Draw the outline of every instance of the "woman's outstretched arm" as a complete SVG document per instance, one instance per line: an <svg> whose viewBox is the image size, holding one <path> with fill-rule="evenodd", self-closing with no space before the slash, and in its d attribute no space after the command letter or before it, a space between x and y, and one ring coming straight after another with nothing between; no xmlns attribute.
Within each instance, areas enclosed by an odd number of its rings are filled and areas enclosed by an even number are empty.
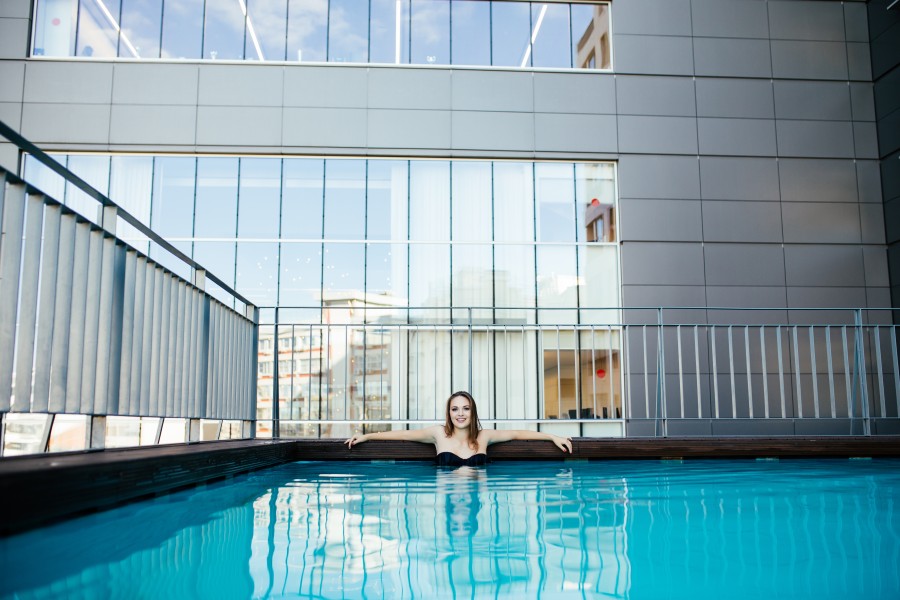
<svg viewBox="0 0 900 600"><path fill-rule="evenodd" d="M480 433L484 438L486 445L514 440L543 440L552 441L562 452L572 453L572 442L571 438L557 436L549 433L523 430L491 430L485 429Z"/></svg>
<svg viewBox="0 0 900 600"><path fill-rule="evenodd" d="M344 441L350 449L356 444L372 440L381 440L412 441L424 443L435 443L435 437L438 430L443 428L439 426L433 426L422 429L408 430L396 430L366 434L355 435Z"/></svg>

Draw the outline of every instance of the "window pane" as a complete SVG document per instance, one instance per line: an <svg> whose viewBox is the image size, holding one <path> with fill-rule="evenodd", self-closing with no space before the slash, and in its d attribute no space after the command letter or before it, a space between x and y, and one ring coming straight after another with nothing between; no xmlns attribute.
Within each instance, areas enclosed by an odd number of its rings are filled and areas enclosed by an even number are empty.
<svg viewBox="0 0 900 600"><path fill-rule="evenodd" d="M31 184L39 189L50 197L58 201L63 201L66 182L61 176L30 155L25 155L23 178ZM50 157L64 165L67 160L67 155L52 155Z"/></svg>
<svg viewBox="0 0 900 600"><path fill-rule="evenodd" d="M74 155L69 157L67 166L73 172L103 194L108 194L110 156L83 156ZM72 184L66 183L65 204L92 222L97 222L100 203Z"/></svg>
<svg viewBox="0 0 900 600"><path fill-rule="evenodd" d="M82 0L79 11L76 56L93 57L117 57L118 32L116 28L119 18L119 8L118 3L112 2L104 6L106 13L101 9L100 3L103 0Z"/></svg>
<svg viewBox="0 0 900 600"><path fill-rule="evenodd" d="M617 246L579 246L579 271L581 275L579 279L580 290L579 299L581 306L592 308L599 308L619 306L620 289L618 275ZM595 324L602 323L615 323L619 321L617 311L593 311L589 310L582 313L582 322Z"/></svg>
<svg viewBox="0 0 900 600"><path fill-rule="evenodd" d="M408 221L408 161L369 160L368 164L367 221L366 240L406 240Z"/></svg>
<svg viewBox="0 0 900 600"><path fill-rule="evenodd" d="M324 62L326 58L326 40L328 17L328 3L321 0L289 0L288 13L288 45L287 60Z"/></svg>
<svg viewBox="0 0 900 600"><path fill-rule="evenodd" d="M228 238L232 239L236 236L237 222L237 202L238 158L199 158L197 168L197 181L196 202L194 236L198 238Z"/></svg>
<svg viewBox="0 0 900 600"><path fill-rule="evenodd" d="M404 244L371 244L367 245L366 264L366 293L384 296L385 303L394 306L405 306L407 302L407 274L408 246ZM390 310L373 311L373 314L386 316L396 311Z"/></svg>
<svg viewBox="0 0 900 600"><path fill-rule="evenodd" d="M437 244L421 243L410 245L409 252L409 291L411 307L446 307L450 305L450 251L449 244ZM417 310L411 314L411 319L425 322L448 318L446 312L433 310L429 309Z"/></svg>
<svg viewBox="0 0 900 600"><path fill-rule="evenodd" d="M259 243L249 242L239 242L237 250L237 259L235 289L253 303L258 306L273 306L277 305L278 244L274 242Z"/></svg>
<svg viewBox="0 0 900 600"><path fill-rule="evenodd" d="M411 240L438 241L447 241L450 237L450 163L446 161L410 161L410 219L409 232Z"/></svg>
<svg viewBox="0 0 900 600"><path fill-rule="evenodd" d="M578 231L578 241L599 242L615 242L617 238L617 222L614 173L613 165L609 163L575 165Z"/></svg>
<svg viewBox="0 0 900 600"><path fill-rule="evenodd" d="M454 241L483 242L492 240L491 173L491 164L487 162L457 162L452 163L452 237Z"/></svg>
<svg viewBox="0 0 900 600"><path fill-rule="evenodd" d="M531 31L529 4L521 2L495 1L492 3L492 64L496 66L530 66L530 57L529 46Z"/></svg>
<svg viewBox="0 0 900 600"><path fill-rule="evenodd" d="M535 249L533 245L509 245L497 244L494 249L494 280L495 297L494 305L498 307L509 307L518 308L535 306ZM512 310L496 310L498 323L504 320L512 320L516 322L534 322L534 311Z"/></svg>
<svg viewBox="0 0 900 600"><path fill-rule="evenodd" d="M411 15L411 63L416 64L450 64L450 35L449 2L445 0L412 0Z"/></svg>
<svg viewBox="0 0 900 600"><path fill-rule="evenodd" d="M283 164L281 226L281 239L320 239L322 235L322 226L324 161L319 159L284 159Z"/></svg>
<svg viewBox="0 0 900 600"><path fill-rule="evenodd" d="M324 235L326 239L365 239L366 191L365 181L366 175L366 164L364 160L333 159L326 161L325 204Z"/></svg>
<svg viewBox="0 0 900 600"><path fill-rule="evenodd" d="M337 294L345 295L350 294L361 299L364 288L365 244L334 244L324 243L323 276L323 293L322 300L324 304L335 300Z"/></svg>
<svg viewBox="0 0 900 600"><path fill-rule="evenodd" d="M287 8L287 0L248 0L247 8L248 12L245 42L245 57L249 60L285 60L286 44Z"/></svg>
<svg viewBox="0 0 900 600"><path fill-rule="evenodd" d="M360 0L330 0L329 14L328 55L328 62L344 62L365 63L368 59L368 2Z"/></svg>
<svg viewBox="0 0 900 600"><path fill-rule="evenodd" d="M370 45L370 62L378 63L405 64L409 62L409 36L410 0L371 0Z"/></svg>
<svg viewBox="0 0 900 600"><path fill-rule="evenodd" d="M598 68L607 69L611 68L609 37L609 12L607 4L595 5L577 5L571 5L572 39L572 47L573 63L576 68L586 68L591 69Z"/></svg>
<svg viewBox="0 0 900 600"><path fill-rule="evenodd" d="M75 49L75 30L77 19L77 0L45 0L38 3L35 21L33 52L34 56L49 56L58 57L73 56Z"/></svg>
<svg viewBox="0 0 900 600"><path fill-rule="evenodd" d="M578 305L577 293L578 281L576 269L576 248L569 246L538 246L536 251L537 257L537 278L538 306L542 308L574 307ZM575 324L577 317L576 310L541 310L539 314L539 323L556 323Z"/></svg>
<svg viewBox="0 0 900 600"><path fill-rule="evenodd" d="M280 189L281 183L281 161L277 159L263 158L241 158L240 163L240 178L238 224L238 237L247 238L278 239Z"/></svg>
<svg viewBox="0 0 900 600"><path fill-rule="evenodd" d="M494 240L500 242L531 242L535 240L533 163L512 163L496 162L493 167L494 203Z"/></svg>
<svg viewBox="0 0 900 600"><path fill-rule="evenodd" d="M148 58L158 58L160 50L160 36L162 16L162 0L122 0L121 41L120 39L119 57Z"/></svg>
<svg viewBox="0 0 900 600"><path fill-rule="evenodd" d="M176 2L167 2L163 15L162 47L161 58L201 58L201 50L204 0L180 0Z"/></svg>
<svg viewBox="0 0 900 600"><path fill-rule="evenodd" d="M461 65L490 65L490 3L481 1L457 0L451 4L452 16L451 22L452 26L451 46L452 50L452 64Z"/></svg>
<svg viewBox="0 0 900 600"><path fill-rule="evenodd" d="M569 5L561 4L532 4L533 37L532 62L534 67L571 68Z"/></svg>
<svg viewBox="0 0 900 600"><path fill-rule="evenodd" d="M321 293L321 256L321 243L281 243L279 303L280 306L310 307L319 305Z"/></svg>
<svg viewBox="0 0 900 600"><path fill-rule="evenodd" d="M195 166L197 160L193 158L155 157L154 164L153 197L151 209L151 217L152 229L188 255L191 253L191 244L184 239L192 237L194 208ZM186 238L181 240L175 240L171 238Z"/></svg>
<svg viewBox="0 0 900 600"><path fill-rule="evenodd" d="M215 60L238 60L243 58L245 17L238 2L206 2L205 27L203 34L203 58Z"/></svg>
<svg viewBox="0 0 900 600"><path fill-rule="evenodd" d="M575 241L576 235L573 169L573 164L561 164L543 163L535 165L535 185L538 220L537 224L538 236L538 241L545 242L570 242Z"/></svg>
<svg viewBox="0 0 900 600"><path fill-rule="evenodd" d="M150 220L153 177L153 158L140 156L113 156L111 160L110 187L110 196L112 200L143 223L149 226ZM145 254L148 250L145 236L138 233L134 227L120 219L117 225L117 235Z"/></svg>
<svg viewBox="0 0 900 600"><path fill-rule="evenodd" d="M193 259L208 271L220 279L229 286L234 287L235 260L235 242L226 242L194 241ZM230 296L215 294L211 288L208 291L225 303L229 302ZM218 286L209 286L214 289Z"/></svg>
<svg viewBox="0 0 900 600"><path fill-rule="evenodd" d="M490 307L493 303L493 258L491 245L473 244L452 244L452 269L451 302L454 307ZM492 320L492 312L489 308L484 310L471 310L471 318L481 320ZM469 310L455 310L453 315L454 319L464 322L468 322Z"/></svg>

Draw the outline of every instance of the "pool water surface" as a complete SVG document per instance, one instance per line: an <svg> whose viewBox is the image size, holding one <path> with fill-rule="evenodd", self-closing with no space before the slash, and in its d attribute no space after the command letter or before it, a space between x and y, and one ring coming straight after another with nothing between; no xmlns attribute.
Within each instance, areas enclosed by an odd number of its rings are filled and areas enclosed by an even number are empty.
<svg viewBox="0 0 900 600"><path fill-rule="evenodd" d="M835 598L900 599L900 460L761 460L499 462L480 468L440 469L422 462L297 462L88 516L0 540L0 598L509 598Z"/></svg>

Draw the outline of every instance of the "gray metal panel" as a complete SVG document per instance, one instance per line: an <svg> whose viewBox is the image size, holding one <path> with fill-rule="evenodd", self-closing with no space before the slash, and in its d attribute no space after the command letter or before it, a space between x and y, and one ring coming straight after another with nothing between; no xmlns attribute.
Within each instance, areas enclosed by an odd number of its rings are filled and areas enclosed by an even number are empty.
<svg viewBox="0 0 900 600"><path fill-rule="evenodd" d="M681 154L697 154L697 141L696 122L694 118L680 117L618 116L619 152L640 153Z"/></svg>
<svg viewBox="0 0 900 600"><path fill-rule="evenodd" d="M620 198L667 198L700 199L700 178L697 157L657 156L622 156L619 163L618 180Z"/></svg>
<svg viewBox="0 0 900 600"><path fill-rule="evenodd" d="M872 75L872 63L870 53L870 47L868 43L847 43L846 48L848 64L848 70L849 78L853 80L870 81L873 79Z"/></svg>
<svg viewBox="0 0 900 600"><path fill-rule="evenodd" d="M654 199L647 200L637 199L628 199L619 203L620 215L619 237L622 242L636 241L703 241L700 202L696 200Z"/></svg>
<svg viewBox="0 0 900 600"><path fill-rule="evenodd" d="M782 197L783 201L853 202L857 197L856 171L852 160L824 160L780 159L779 164Z"/></svg>
<svg viewBox="0 0 900 600"><path fill-rule="evenodd" d="M875 102L882 115L887 115L900 108L900 70L894 70L880 77L874 85L874 90ZM868 85L863 83L851 84L854 85Z"/></svg>
<svg viewBox="0 0 900 600"><path fill-rule="evenodd" d="M774 120L748 119L698 118L697 123L699 137L700 153L709 155L770 156L776 154L776 129Z"/></svg>
<svg viewBox="0 0 900 600"><path fill-rule="evenodd" d="M44 202L43 195L28 195L25 219L24 242L20 283L20 292L16 357L16 368L13 410L29 411L31 398L38 302L39 277L41 261L41 250ZM0 393L0 407L4 407L3 402L4 395Z"/></svg>
<svg viewBox="0 0 900 600"><path fill-rule="evenodd" d="M31 10L32 6L30 0L6 0L0 7L0 17L14 19L28 19L31 15Z"/></svg>
<svg viewBox="0 0 900 600"><path fill-rule="evenodd" d="M284 73L284 107L293 107L365 108L367 105L368 67L353 67L341 65L332 67L304 66L297 68L287 67Z"/></svg>
<svg viewBox="0 0 900 600"><path fill-rule="evenodd" d="M771 43L773 76L780 78L816 79L846 79L848 75L847 53L844 42L817 41L789 41L773 40Z"/></svg>
<svg viewBox="0 0 900 600"><path fill-rule="evenodd" d="M787 295L785 286L742 286L706 286L707 297L706 301L709 306L724 307L759 308L779 308L787 305ZM755 320L752 316L747 317L745 312L744 319ZM770 311L764 311L767 315ZM782 311L771 311L782 313Z"/></svg>
<svg viewBox="0 0 900 600"><path fill-rule="evenodd" d="M157 144L192 145L196 143L197 108L193 106L122 105L113 105L111 110L109 140L112 144Z"/></svg>
<svg viewBox="0 0 900 600"><path fill-rule="evenodd" d="M533 75L529 72L463 70L453 71L451 108L456 111L491 111L514 112L532 112L534 108L534 94Z"/></svg>
<svg viewBox="0 0 900 600"><path fill-rule="evenodd" d="M851 306L865 306L866 300L866 288L860 287L787 287L788 307L807 308L827 308L831 307L840 308ZM824 320L829 318L827 314L820 314L819 319Z"/></svg>
<svg viewBox="0 0 900 600"><path fill-rule="evenodd" d="M115 271L116 257L118 250L115 238L104 236L102 240L102 262L99 266L101 273L98 307L97 346L93 395L94 399L93 414L98 415L116 414L117 406L113 401L114 397L110 392L114 388L110 388L110 378L113 336L113 313L114 295L118 296L121 292L121 288L116 288Z"/></svg>
<svg viewBox="0 0 900 600"><path fill-rule="evenodd" d="M243 107L199 106L197 110L197 144L206 145L239 146L243 145L280 146L282 142L282 109L278 107Z"/></svg>
<svg viewBox="0 0 900 600"><path fill-rule="evenodd" d="M219 65L204 63L199 70L198 104L210 106L281 107L283 98L283 83L285 68L279 65L253 64L239 64Z"/></svg>
<svg viewBox="0 0 900 600"><path fill-rule="evenodd" d="M778 150L781 156L836 158L841 157L852 158L854 154L853 128L850 122L802 121L777 120L776 125L778 141Z"/></svg>
<svg viewBox="0 0 900 600"><path fill-rule="evenodd" d="M103 296L101 294L101 285L103 266L103 233L99 230L93 230L90 234L88 257L88 268L85 295L85 312L82 367L80 396L81 400L82 412L86 414L93 414L97 404L95 396L97 357L99 331L100 307ZM102 411L97 414L106 414Z"/></svg>
<svg viewBox="0 0 900 600"><path fill-rule="evenodd" d="M22 59L26 58L28 51L29 23L28 19L13 19L0 19L0 59Z"/></svg>
<svg viewBox="0 0 900 600"><path fill-rule="evenodd" d="M867 8L867 3L861 2L843 2L844 22L846 41L868 42L869 38Z"/></svg>
<svg viewBox="0 0 900 600"><path fill-rule="evenodd" d="M35 361L33 400L31 408L32 412L46 412L48 408L50 389L51 358L54 329L56 286L58 281L61 207L49 205L45 207L43 249L41 260L41 273L38 328L34 355L42 359Z"/></svg>
<svg viewBox="0 0 900 600"><path fill-rule="evenodd" d="M26 63L24 98L24 102L70 104L107 104L111 102L112 92L113 64L108 62L84 61L30 61Z"/></svg>
<svg viewBox="0 0 900 600"><path fill-rule="evenodd" d="M21 103L23 99L24 87L24 78L25 62L2 61L0 64L0 81L3 81L3 86L0 86L0 102L10 102Z"/></svg>
<svg viewBox="0 0 900 600"><path fill-rule="evenodd" d="M771 80L714 78L699 78L695 81L697 100L697 116L709 117L775 118L774 106Z"/></svg>
<svg viewBox="0 0 900 600"><path fill-rule="evenodd" d="M771 2L768 7L771 38L776 39L807 40L821 40L844 41L844 17L842 7L843 3L818 1L820 2Z"/></svg>
<svg viewBox="0 0 900 600"><path fill-rule="evenodd" d="M633 242L622 245L622 284L687 285L703 285L705 281L703 259L703 247L696 243L655 243Z"/></svg>
<svg viewBox="0 0 900 600"><path fill-rule="evenodd" d="M2 231L0 238L0 282L4 283L0 289L0 411L7 412L11 404L11 398L16 337L17 305L20 280L20 263L22 255L22 233L25 221L26 205L25 185L8 183L3 176L0 180L0 210L0 223Z"/></svg>
<svg viewBox="0 0 900 600"><path fill-rule="evenodd" d="M368 111L368 120L367 143L370 148L410 148L439 149L451 147L451 111L421 110L384 110L374 109Z"/></svg>
<svg viewBox="0 0 900 600"><path fill-rule="evenodd" d="M824 245L785 245L785 259L787 282L788 286L833 286L860 287L865 285L862 249L858 246ZM845 306L857 306L861 304L849 304Z"/></svg>
<svg viewBox="0 0 900 600"><path fill-rule="evenodd" d="M844 203L784 202L782 208L785 243L840 243L857 244L861 242L860 219L858 203Z"/></svg>
<svg viewBox="0 0 900 600"><path fill-rule="evenodd" d="M561 152L614 153L618 151L618 141L616 117L611 115L597 115L553 113L536 113L534 117L534 146L537 151Z"/></svg>
<svg viewBox="0 0 900 600"><path fill-rule="evenodd" d="M702 210L702 225L705 242L753 242L782 243L782 221L779 203L771 202L725 201L714 201L704 200Z"/></svg>
<svg viewBox="0 0 900 600"><path fill-rule="evenodd" d="M704 250L705 258L706 280L709 285L729 286L734 285L763 286L783 286L785 281L784 268L784 256L781 246L770 244L706 244Z"/></svg>
<svg viewBox="0 0 900 600"><path fill-rule="evenodd" d="M896 54L892 51L900 46L900 27L894 25L871 39L871 48L873 79L876 79L892 69L896 66ZM873 25L877 22L874 20L869 24Z"/></svg>
<svg viewBox="0 0 900 600"><path fill-rule="evenodd" d="M772 73L772 64L769 41L752 39L702 38L694 38L693 54L696 74L706 76L749 77L770 77Z"/></svg>
<svg viewBox="0 0 900 600"><path fill-rule="evenodd" d="M763 2L723 2L719 0L692 0L692 32L694 36L703 37L731 37L738 38L742 37L764 39L768 38L768 28L767 5Z"/></svg>
<svg viewBox="0 0 900 600"><path fill-rule="evenodd" d="M629 0L625 2L611 2L612 16L614 30L621 33L691 36L691 7L690 0Z"/></svg>
<svg viewBox="0 0 900 600"><path fill-rule="evenodd" d="M703 199L732 200L763 200L776 201L780 198L778 163L774 158L701 157L700 162L700 174Z"/></svg>
<svg viewBox="0 0 900 600"><path fill-rule="evenodd" d="M659 306L702 306L706 303L705 286L657 285L625 285L622 287L623 293L623 305L636 307ZM691 311L689 318L705 320L705 315L698 315L698 311Z"/></svg>
<svg viewBox="0 0 900 600"><path fill-rule="evenodd" d="M865 272L865 283L867 287L881 286L886 287L890 285L888 270L888 262L887 253L884 247L880 247L863 246L863 256ZM882 306L891 306L889 302Z"/></svg>
<svg viewBox="0 0 900 600"><path fill-rule="evenodd" d="M83 221L76 224L75 235L74 258L72 266L72 287L68 343L68 354L64 413L86 413L88 407L81 397L81 384L83 375L85 327L87 315L87 282L89 275L90 264L89 260L91 231L90 225ZM93 403L91 398L91 408Z"/></svg>
<svg viewBox="0 0 900 600"><path fill-rule="evenodd" d="M366 147L367 111L362 109L326 108L287 108L283 108L283 138L282 143L286 146L358 147Z"/></svg>
<svg viewBox="0 0 900 600"><path fill-rule="evenodd" d="M452 72L448 70L397 68L370 68L368 75L367 98L367 108L398 109L414 109L449 110L451 105L451 84Z"/></svg>
<svg viewBox="0 0 900 600"><path fill-rule="evenodd" d="M620 115L691 116L695 116L697 111L693 79L681 77L622 76L617 77L615 81L615 101Z"/></svg>
<svg viewBox="0 0 900 600"><path fill-rule="evenodd" d="M66 402L66 386L68 366L69 337L73 295L73 277L76 231L76 217L72 214L63 214L60 221L60 238L58 248L56 292L54 296L54 311L51 356L50 361L50 379L48 411L54 413L65 412Z"/></svg>
<svg viewBox="0 0 900 600"><path fill-rule="evenodd" d="M534 111L541 112L576 114L616 114L617 86L621 85L622 77L604 73L581 73L575 72L559 73L537 72L533 74L534 104Z"/></svg>
<svg viewBox="0 0 900 600"><path fill-rule="evenodd" d="M534 117L532 113L516 112L485 112L455 111L452 116L451 130L453 149L533 151L534 147Z"/></svg>
<svg viewBox="0 0 900 600"><path fill-rule="evenodd" d="M200 66L196 63L188 64L121 62L115 62L112 89L112 103L117 104L130 104L159 106L178 105L194 107L198 104L198 75Z"/></svg>
<svg viewBox="0 0 900 600"><path fill-rule="evenodd" d="M776 114L779 119L840 120L852 120L850 97L850 91L846 82L776 81L774 83L774 91Z"/></svg>
<svg viewBox="0 0 900 600"><path fill-rule="evenodd" d="M854 153L856 158L867 159L877 159L879 155L879 141L883 147L888 147L893 142L895 147L900 141L900 114L889 117L892 122L888 123L888 119L883 120L879 125L881 132L894 132L883 136L879 139L875 123L863 122L853 122Z"/></svg>
<svg viewBox="0 0 900 600"><path fill-rule="evenodd" d="M668 75L692 75L694 70L692 38L686 37L671 37L615 34L614 39L616 73L637 73Z"/></svg>
<svg viewBox="0 0 900 600"><path fill-rule="evenodd" d="M858 82L850 83L850 90L852 113L852 118L857 121L876 121L874 93L874 87L872 83Z"/></svg>
<svg viewBox="0 0 900 600"><path fill-rule="evenodd" d="M884 211L882 207L876 204L858 204L861 224L861 241L865 244L882 244L886 243L885 236L885 228Z"/></svg>
<svg viewBox="0 0 900 600"><path fill-rule="evenodd" d="M23 108L21 134L34 143L104 144L108 142L109 132L110 108L109 104L68 104L64 106L60 104L26 103Z"/></svg>

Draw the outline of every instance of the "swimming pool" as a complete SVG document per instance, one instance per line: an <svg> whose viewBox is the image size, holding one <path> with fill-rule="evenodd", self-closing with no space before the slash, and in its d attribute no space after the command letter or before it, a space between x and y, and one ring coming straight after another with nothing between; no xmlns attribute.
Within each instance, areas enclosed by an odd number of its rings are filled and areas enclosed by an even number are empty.
<svg viewBox="0 0 900 600"><path fill-rule="evenodd" d="M297 462L93 515L0 540L0 596L7 598L269 598L596 597L627 598L900 598L900 460L834 460L498 462L484 468L438 469L427 463Z"/></svg>

